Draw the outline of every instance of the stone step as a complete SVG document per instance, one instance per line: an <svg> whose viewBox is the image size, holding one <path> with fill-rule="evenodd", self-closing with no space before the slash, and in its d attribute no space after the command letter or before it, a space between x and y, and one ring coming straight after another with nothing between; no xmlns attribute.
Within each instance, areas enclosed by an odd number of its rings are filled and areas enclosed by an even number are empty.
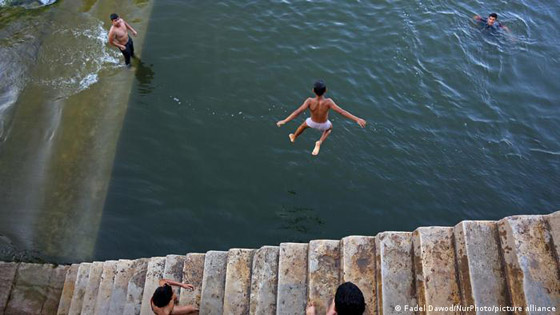
<svg viewBox="0 0 560 315"><path fill-rule="evenodd" d="M456 267L453 228L449 227L420 227L413 232L414 261L414 265L416 276L416 285L418 302L420 306L443 307L452 307L461 303L458 281L458 275ZM459 314L460 310L454 309L444 312L448 314ZM429 311L425 313L433 313Z"/></svg>
<svg viewBox="0 0 560 315"><path fill-rule="evenodd" d="M76 280L73 294L69 311L69 315L75 315L80 314L82 310L83 302L84 297L88 282L90 269L92 264L90 263L81 263L78 269L78 272Z"/></svg>
<svg viewBox="0 0 560 315"><path fill-rule="evenodd" d="M278 281L278 272L279 250L279 246L264 246L255 251L252 264L251 286L250 293L250 314L272 314L276 314L276 304Z"/></svg>
<svg viewBox="0 0 560 315"><path fill-rule="evenodd" d="M4 314L5 310L13 284L18 265L17 263L0 262L0 314Z"/></svg>
<svg viewBox="0 0 560 315"><path fill-rule="evenodd" d="M462 304L465 306L485 307L500 306L511 306L508 295L507 286L504 275L504 268L500 251L500 244L497 223L493 221L462 221L454 227L454 234L456 246L456 251L459 274L459 280ZM505 314L505 311L496 313Z"/></svg>
<svg viewBox="0 0 560 315"><path fill-rule="evenodd" d="M74 290L75 283L78 271L79 264L72 264L68 269L66 273L60 300L58 306L57 315L67 315L69 312L71 302Z"/></svg>
<svg viewBox="0 0 560 315"><path fill-rule="evenodd" d="M202 284L204 271L205 254L197 253L190 253L186 255L185 262L183 268L183 282L186 283L191 284L195 287L192 291L188 290L182 290L180 294L180 305L193 305L199 308L200 304L202 288Z"/></svg>
<svg viewBox="0 0 560 315"><path fill-rule="evenodd" d="M126 304L128 285L129 281L132 277L134 273L134 261L125 259L122 259L117 262L115 275L113 283L113 287L111 292L111 296L109 302L109 314L122 314L124 310Z"/></svg>
<svg viewBox="0 0 560 315"><path fill-rule="evenodd" d="M307 301L307 282L308 244L300 243L281 243L279 253L278 278L277 301L277 314L295 315L296 314L304 314Z"/></svg>
<svg viewBox="0 0 560 315"><path fill-rule="evenodd" d="M49 286L47 292L46 300L42 307L41 314L56 314L58 309L65 281L66 274L70 267L66 265L59 265L52 270L51 275L49 281Z"/></svg>
<svg viewBox="0 0 560 315"><path fill-rule="evenodd" d="M175 281L181 283L183 278L183 273L184 263L187 256L181 255L167 255L166 260L163 278ZM173 289L178 297L179 297L183 289L178 287L172 286Z"/></svg>
<svg viewBox="0 0 560 315"><path fill-rule="evenodd" d="M513 306L524 308L528 306L549 307L560 307L560 286L559 269L548 223L543 216L512 216L500 220L498 224L501 243L505 264L506 276L512 300ZM530 310L526 313L539 313L536 311Z"/></svg>
<svg viewBox="0 0 560 315"><path fill-rule="evenodd" d="M560 215L560 211L558 211L545 216L546 219L549 225L549 229L552 237L555 251L556 255L557 263L559 266L559 270L560 268Z"/></svg>
<svg viewBox="0 0 560 315"><path fill-rule="evenodd" d="M103 262L103 268L100 280L97 297L95 310L94 314L104 315L109 314L110 299L112 292L114 279L116 271L117 261L111 260Z"/></svg>
<svg viewBox="0 0 560 315"><path fill-rule="evenodd" d="M224 301L223 310L224 314L249 314L251 278L251 273L254 250L252 249L229 249L228 255L224 293Z"/></svg>
<svg viewBox="0 0 560 315"><path fill-rule="evenodd" d="M133 315L140 314L144 286L145 282L148 263L149 259L145 258L134 260L134 265L133 267L134 271L132 276L128 283L127 291L126 304L122 315Z"/></svg>
<svg viewBox="0 0 560 315"><path fill-rule="evenodd" d="M377 304L379 314L395 314L412 313L409 311L404 311L404 306L409 305L413 306L417 305L413 259L412 242L412 233L408 232L383 232L378 234L375 239L376 254ZM396 310L397 306L402 309Z"/></svg>
<svg viewBox="0 0 560 315"><path fill-rule="evenodd" d="M84 296L81 310L82 314L94 314L96 305L101 276L103 269L103 262L93 262L90 268L88 279Z"/></svg>
<svg viewBox="0 0 560 315"><path fill-rule="evenodd" d="M144 287L141 308L141 315L149 315L153 314L151 307L151 299L155 290L159 285L159 280L163 279L163 274L165 269L165 265L166 257L152 257L148 263L145 282Z"/></svg>
<svg viewBox="0 0 560 315"><path fill-rule="evenodd" d="M207 251L205 258L204 270L201 295L200 314L207 314L212 315L223 314L223 302L225 282L228 252L222 251Z"/></svg>
<svg viewBox="0 0 560 315"><path fill-rule="evenodd" d="M337 288L340 283L340 241L330 240L314 240L309 242L308 259L308 301L314 303L318 314L326 313L329 302L334 297Z"/></svg>
<svg viewBox="0 0 560 315"><path fill-rule="evenodd" d="M376 311L376 272L375 241L375 237L367 236L350 236L341 239L341 283L347 282L351 282L358 286L363 293L366 305L366 309L364 314L373 315Z"/></svg>
<svg viewBox="0 0 560 315"><path fill-rule="evenodd" d="M41 314L42 307L47 299L51 275L55 266L48 264L38 264L20 263L18 267L14 278L13 287L10 293L9 299L4 312L6 314Z"/></svg>

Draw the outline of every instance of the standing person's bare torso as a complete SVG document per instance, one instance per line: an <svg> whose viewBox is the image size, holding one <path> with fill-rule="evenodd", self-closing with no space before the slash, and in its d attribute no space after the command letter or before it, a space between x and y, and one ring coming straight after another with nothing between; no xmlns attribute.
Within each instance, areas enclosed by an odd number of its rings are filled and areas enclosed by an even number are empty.
<svg viewBox="0 0 560 315"><path fill-rule="evenodd" d="M126 45L128 41L129 37L127 28L123 20L120 25L119 27L113 26L111 27L113 32L115 41L119 44L124 45Z"/></svg>
<svg viewBox="0 0 560 315"><path fill-rule="evenodd" d="M311 118L314 122L318 123L322 123L328 121L328 112L330 108L330 103L332 102L330 98L310 98L309 103L309 107L311 114Z"/></svg>

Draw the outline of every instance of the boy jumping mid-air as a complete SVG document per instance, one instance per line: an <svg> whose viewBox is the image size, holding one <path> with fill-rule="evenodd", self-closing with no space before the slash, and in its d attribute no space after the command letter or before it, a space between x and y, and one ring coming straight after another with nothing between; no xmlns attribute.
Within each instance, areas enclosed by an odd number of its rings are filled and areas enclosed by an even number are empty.
<svg viewBox="0 0 560 315"><path fill-rule="evenodd" d="M314 83L313 91L317 96L314 98L307 98L303 104L285 119L277 122L277 126L279 127L295 118L309 107L311 117L306 119L298 128L294 134L289 134L290 141L294 142L297 137L306 129L310 127L322 131L323 133L319 141L316 142L312 155L319 155L320 147L324 140L328 137L332 130L332 124L328 119L328 113L330 109L332 109L345 117L350 119L359 124L362 128L366 126L366 121L360 118L355 116L336 105L332 99L323 96L327 90L325 83L321 80L319 80Z"/></svg>

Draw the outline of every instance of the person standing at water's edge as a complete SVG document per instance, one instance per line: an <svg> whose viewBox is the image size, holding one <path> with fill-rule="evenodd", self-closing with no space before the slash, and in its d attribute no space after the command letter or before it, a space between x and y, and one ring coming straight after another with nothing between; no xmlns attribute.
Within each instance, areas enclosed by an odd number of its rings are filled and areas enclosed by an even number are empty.
<svg viewBox="0 0 560 315"><path fill-rule="evenodd" d="M110 15L111 22L112 20L112 25L109 32L108 39L108 43L119 48L124 56L126 65L130 66L131 57L134 57L134 49L133 42L128 33L129 29L135 37L137 34L136 30L129 25L126 21L121 18L115 13Z"/></svg>
<svg viewBox="0 0 560 315"><path fill-rule="evenodd" d="M310 109L311 117L306 119L298 128L294 134L289 134L290 141L294 142L297 137L306 129L310 127L322 131L323 133L319 141L316 142L314 150L312 152L313 155L317 155L324 140L328 137L332 130L332 124L328 119L328 112L331 109L352 120L359 124L362 128L366 126L366 121L349 113L338 106L335 103L332 99L323 97L327 90L325 83L321 80L317 80L314 85L313 90L316 96L315 98L307 98L301 106L285 119L277 122L278 128L293 119L308 108Z"/></svg>

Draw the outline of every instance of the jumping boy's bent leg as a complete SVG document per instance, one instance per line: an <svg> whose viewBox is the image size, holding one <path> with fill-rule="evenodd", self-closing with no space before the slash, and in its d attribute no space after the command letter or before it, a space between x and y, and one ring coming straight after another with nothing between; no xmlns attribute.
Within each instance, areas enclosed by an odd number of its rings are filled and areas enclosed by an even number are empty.
<svg viewBox="0 0 560 315"><path fill-rule="evenodd" d="M320 150L320 147L323 142L330 134L332 130L332 128L329 129L324 131L319 141L317 141L314 148L312 152L312 155L318 155Z"/></svg>
<svg viewBox="0 0 560 315"><path fill-rule="evenodd" d="M295 133L296 134L289 134L290 141L293 143L298 136L306 129L310 127L304 121L298 128Z"/></svg>

